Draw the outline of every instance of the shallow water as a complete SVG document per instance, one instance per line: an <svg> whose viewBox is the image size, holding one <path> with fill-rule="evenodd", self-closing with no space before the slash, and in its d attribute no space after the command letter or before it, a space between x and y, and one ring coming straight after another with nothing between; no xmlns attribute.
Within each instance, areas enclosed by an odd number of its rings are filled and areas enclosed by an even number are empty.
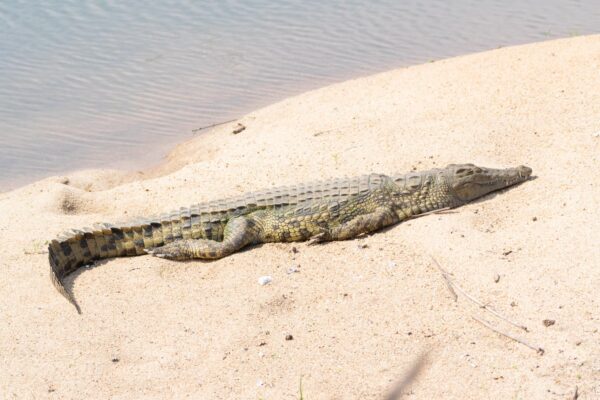
<svg viewBox="0 0 600 400"><path fill-rule="evenodd" d="M474 1L396 1L289 0L277 2L265 0L126 2L108 1L44 0L33 6L31 2L7 0L0 2L0 191L40 178L75 169L95 167L138 168L157 163L174 144L191 136L193 128L229 119L302 91L355 77L435 59L498 47L600 31L600 9L597 0Z"/></svg>

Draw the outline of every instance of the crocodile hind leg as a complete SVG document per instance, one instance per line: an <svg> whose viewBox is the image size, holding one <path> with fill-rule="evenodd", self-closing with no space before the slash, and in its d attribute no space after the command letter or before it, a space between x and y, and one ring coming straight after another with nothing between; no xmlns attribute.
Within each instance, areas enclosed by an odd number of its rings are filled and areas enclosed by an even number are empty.
<svg viewBox="0 0 600 400"><path fill-rule="evenodd" d="M336 227L330 229L326 228L322 228L320 233L312 237L307 245L312 245L327 241L338 240L346 240L355 238L362 234L373 232L382 229L382 228L399 222L400 220L396 213L389 207L379 207L374 211L367 214L359 215L348 221Z"/></svg>
<svg viewBox="0 0 600 400"><path fill-rule="evenodd" d="M218 259L231 254L254 242L257 236L253 221L243 217L238 217L229 221L225 226L223 241L218 241L202 239L184 239L175 241L164 246L153 249L147 249L146 252L158 257L174 260L205 259Z"/></svg>

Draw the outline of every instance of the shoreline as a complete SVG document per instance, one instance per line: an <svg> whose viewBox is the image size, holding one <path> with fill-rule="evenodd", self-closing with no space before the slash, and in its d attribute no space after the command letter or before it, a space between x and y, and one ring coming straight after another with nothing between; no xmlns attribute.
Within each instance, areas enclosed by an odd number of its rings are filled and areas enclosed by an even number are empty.
<svg viewBox="0 0 600 400"><path fill-rule="evenodd" d="M600 357L596 289L600 284L600 252L596 238L600 228L598 165L600 153L600 34L510 47L407 67L346 81L285 99L177 145L160 165L127 178L110 170L86 170L46 179L0 194L0 241L6 244L1 262L0 306L5 322L0 329L0 350L6 366L0 373L0 392L19 397L75 398L82 397L135 397L256 398L298 398L298 380L302 377L304 395L309 398L382 398L426 350L431 350L411 390L418 398L568 398L576 387L583 398L600 393ZM498 195L459 208L456 213L428 215L361 239L318 246L279 243L262 245L213 262L178 263L147 256L111 259L82 269L65 280L84 312L79 316L50 283L44 243L65 230L153 214L268 187L374 172L391 174L469 162L488 167L529 165L538 178ZM431 257L468 293L515 323L527 326L527 332L498 319L461 298L455 303ZM543 355L498 333L475 318L545 350ZM238 121L247 128L236 135L230 132ZM270 285L258 285L257 278L272 275ZM291 265L300 272L287 273Z"/></svg>
<svg viewBox="0 0 600 400"><path fill-rule="evenodd" d="M87 175L93 175L105 177L106 181L97 183L96 187L111 188L123 184L130 183L140 179L154 179L174 172L188 163L202 161L202 157L195 157L190 151L186 151L185 146L191 145L195 148L200 148L198 141L205 135L217 130L222 134L229 134L235 129L236 124L252 114L279 104L305 95L348 83L375 77L396 71L420 67L429 64L449 61L488 53L507 48L518 48L571 39L567 38L553 39L510 46L500 46L494 49L484 50L473 53L468 53L446 58L432 60L419 64L412 64L378 72L370 75L360 75L344 81L335 82L331 84L295 94L239 116L239 117L225 121L212 123L212 125L200 128L200 134L192 132L192 136L186 139L169 143L171 150L161 156L161 160L154 163L143 163L127 168L107 169L103 168L87 167L78 168L58 174L35 180L10 189L0 189L0 195L49 179L63 179L68 176L74 176L76 181L82 180ZM212 137L211 142L219 140ZM89 186L91 182L85 182Z"/></svg>

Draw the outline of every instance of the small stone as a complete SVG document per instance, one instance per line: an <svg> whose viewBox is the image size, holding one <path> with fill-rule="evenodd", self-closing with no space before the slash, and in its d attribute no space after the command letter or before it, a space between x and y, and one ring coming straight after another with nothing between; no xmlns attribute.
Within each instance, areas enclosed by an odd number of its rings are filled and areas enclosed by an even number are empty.
<svg viewBox="0 0 600 400"><path fill-rule="evenodd" d="M120 361L120 359L118 358L113 358L111 361L114 363L116 363Z"/></svg>
<svg viewBox="0 0 600 400"><path fill-rule="evenodd" d="M293 340L293 335L289 334L288 333L285 337L286 342L287 341L289 341Z"/></svg>
<svg viewBox="0 0 600 400"><path fill-rule="evenodd" d="M575 343L576 346L580 346L582 344L582 340L577 340Z"/></svg>
<svg viewBox="0 0 600 400"><path fill-rule="evenodd" d="M299 252L297 248L294 246L291 248L291 252L295 254L297 254Z"/></svg>
<svg viewBox="0 0 600 400"><path fill-rule="evenodd" d="M535 221L533 222L537 221L537 217L534 216L532 219L532 221Z"/></svg>
<svg viewBox="0 0 600 400"><path fill-rule="evenodd" d="M505 256L507 256L513 252L512 250L506 250L508 251L504 251L502 254Z"/></svg>
<svg viewBox="0 0 600 400"><path fill-rule="evenodd" d="M293 266L287 269L286 272L288 274L299 273L300 271L299 269L300 265L295 265L297 266Z"/></svg>
<svg viewBox="0 0 600 400"><path fill-rule="evenodd" d="M497 283L498 283L500 279L500 275L498 274L496 274L494 278L494 282Z"/></svg>
<svg viewBox="0 0 600 400"><path fill-rule="evenodd" d="M267 275L268 276L262 276L258 278L258 283L263 286L269 284L271 281L272 283L272 277Z"/></svg>
<svg viewBox="0 0 600 400"><path fill-rule="evenodd" d="M364 249L369 247L370 246L366 243L360 243L356 246L360 249Z"/></svg>
<svg viewBox="0 0 600 400"><path fill-rule="evenodd" d="M555 320L548 319L544 319L543 322L544 326L549 327L555 324Z"/></svg>

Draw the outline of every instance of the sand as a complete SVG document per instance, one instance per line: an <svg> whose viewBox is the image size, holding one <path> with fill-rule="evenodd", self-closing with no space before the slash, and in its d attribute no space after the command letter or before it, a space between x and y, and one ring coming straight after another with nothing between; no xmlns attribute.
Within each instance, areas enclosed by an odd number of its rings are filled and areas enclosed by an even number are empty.
<svg viewBox="0 0 600 400"><path fill-rule="evenodd" d="M600 398L600 108L600 36L587 36L500 49L396 70L337 84L293 97L239 118L248 129L234 136L234 123L218 126L177 147L158 168L133 174L113 171L84 171L40 181L0 195L0 313L0 390L3 398L87 398L300 399L300 379L305 399L383 399L423 353L428 353L417 379L404 389L403 398L490 399L571 399L577 387L582 399ZM268 244L213 262L172 262L148 256L105 260L66 279L84 312L79 316L50 283L44 243L65 229L148 214L270 186L370 172L392 173L433 168L460 161L501 168L526 163L538 177L506 192L460 208L456 213L429 215L359 240L308 247L304 244ZM529 331L523 331L477 307L460 294L456 303L430 257L435 257L465 291ZM480 324L473 316L545 350L543 355ZM270 274L274 281L262 287L256 279Z"/></svg>

